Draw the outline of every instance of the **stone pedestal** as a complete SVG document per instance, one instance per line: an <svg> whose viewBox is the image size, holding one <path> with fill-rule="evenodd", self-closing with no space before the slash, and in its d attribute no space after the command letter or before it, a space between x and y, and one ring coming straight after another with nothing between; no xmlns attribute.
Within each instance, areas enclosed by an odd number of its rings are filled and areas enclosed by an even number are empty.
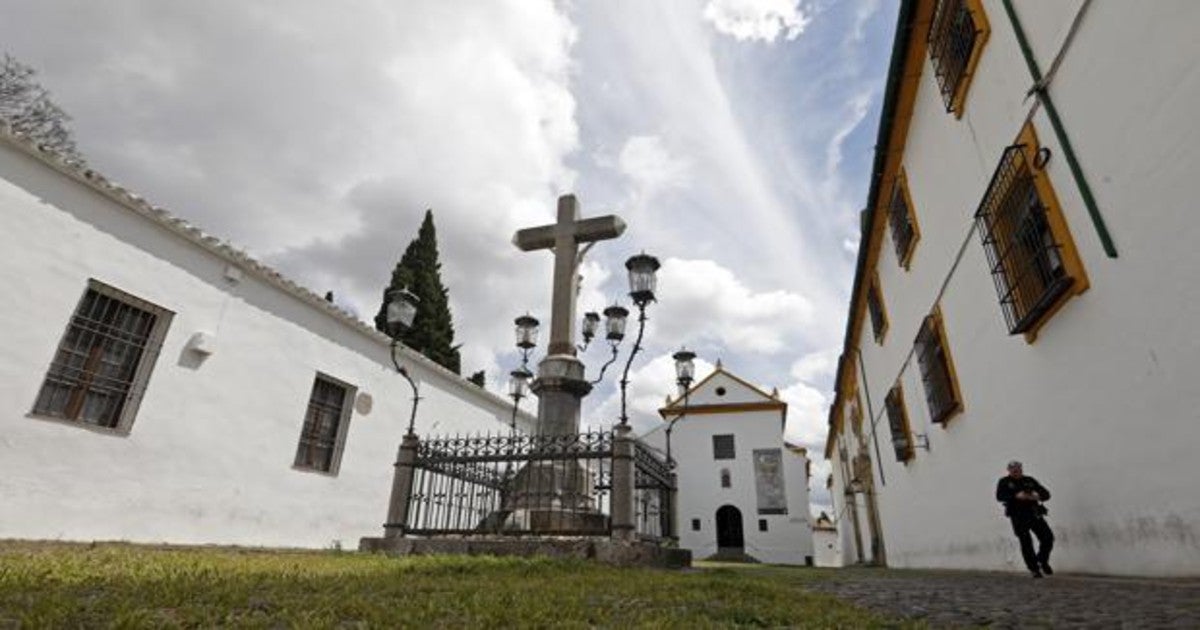
<svg viewBox="0 0 1200 630"><path fill-rule="evenodd" d="M538 365L538 376L531 385L531 389L538 398L538 433L546 435L567 435L577 433L579 429L581 401L593 388L584 377L584 365L578 358L569 354L555 354L546 357Z"/></svg>
<svg viewBox="0 0 1200 630"><path fill-rule="evenodd" d="M403 535L407 519L415 472L414 467L419 440L415 434L410 433L405 435L398 450L397 460L394 466L393 482L389 502L387 517L384 527L385 531L385 537L398 537Z"/></svg>

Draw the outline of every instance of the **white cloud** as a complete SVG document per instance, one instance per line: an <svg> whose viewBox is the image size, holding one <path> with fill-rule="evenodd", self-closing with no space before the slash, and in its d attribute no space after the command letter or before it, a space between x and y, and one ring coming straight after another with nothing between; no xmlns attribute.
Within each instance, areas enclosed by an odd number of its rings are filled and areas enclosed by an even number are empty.
<svg viewBox="0 0 1200 630"><path fill-rule="evenodd" d="M656 411L666 403L666 397L677 395L677 389L674 362L671 351L651 357L639 356L635 361L636 368L631 368L626 399L626 412L636 434L640 434L660 424L661 418ZM620 418L620 393L618 389L608 395L589 416L590 422L602 426L611 426ZM702 358L694 359L696 377L703 378L714 370L716 366ZM623 366L628 348L624 348L618 367Z"/></svg>
<svg viewBox="0 0 1200 630"><path fill-rule="evenodd" d="M617 164L621 172L628 177L641 192L641 196L647 197L660 190L680 186L686 184L689 165L683 160L670 154L661 137L655 136L633 136L626 141L619 154Z"/></svg>
<svg viewBox="0 0 1200 630"><path fill-rule="evenodd" d="M733 271L712 260L691 260L668 258L659 273L660 294L664 295L657 320L671 322L668 333L680 342L697 345L707 342L715 342L742 352L774 354L789 350L789 341L802 335L815 316L814 306L808 298L795 292L779 289L756 291L742 282Z"/></svg>
<svg viewBox="0 0 1200 630"><path fill-rule="evenodd" d="M794 40L803 32L811 20L811 14L801 8L799 0L709 0L703 11L704 18L710 22L718 32L732 36L740 41L753 40L772 43L781 35L787 40Z"/></svg>
<svg viewBox="0 0 1200 630"><path fill-rule="evenodd" d="M790 372L791 376L798 381L811 385L828 384L836 369L840 351L839 347L824 350L813 352L805 355L791 365Z"/></svg>

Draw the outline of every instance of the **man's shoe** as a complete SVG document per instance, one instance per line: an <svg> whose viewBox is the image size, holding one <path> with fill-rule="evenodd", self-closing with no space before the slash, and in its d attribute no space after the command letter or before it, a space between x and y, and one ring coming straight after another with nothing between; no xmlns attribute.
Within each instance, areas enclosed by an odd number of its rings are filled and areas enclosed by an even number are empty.
<svg viewBox="0 0 1200 630"><path fill-rule="evenodd" d="M1040 579L1044 577L1042 573L1042 572L1036 570L1032 572L1032 577L1035 579Z"/></svg>
<svg viewBox="0 0 1200 630"><path fill-rule="evenodd" d="M1044 574L1048 576L1055 574L1051 567L1048 563L1041 563L1041 569Z"/></svg>

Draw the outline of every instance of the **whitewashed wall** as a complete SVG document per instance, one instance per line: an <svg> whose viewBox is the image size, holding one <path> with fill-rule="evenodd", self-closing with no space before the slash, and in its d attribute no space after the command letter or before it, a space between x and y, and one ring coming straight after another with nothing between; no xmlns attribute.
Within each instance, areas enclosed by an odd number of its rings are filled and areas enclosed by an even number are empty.
<svg viewBox="0 0 1200 630"><path fill-rule="evenodd" d="M1049 520L1058 538L1053 565L1059 570L1159 576L1200 574L1200 493L1196 489L1195 450L1200 437L1200 341L1193 328L1200 315L1200 259L1194 183L1200 168L1200 38L1200 3L1182 0L1147 3L1093 2L1050 89L1119 251L1119 259L1106 258L1044 110L1033 117L1040 141L1054 153L1047 167L1092 285L1051 319L1033 345L1007 333L977 234L972 236L941 305L950 349L966 408L945 427L930 424L915 360L901 372L922 318L935 301L1003 149L1015 139L1032 101L1024 98L1031 81L1000 0L983 0L992 29L960 121L945 112L926 58L904 160L921 235L909 273L899 268L887 234L878 268L891 326L882 348L863 330L862 350L876 415L892 382L900 375L914 432L928 434L930 449L903 466L892 458L886 419L878 420L886 483L878 488L889 565L1024 570L1008 523L992 495L1007 460L1016 458L1052 491ZM1080 3L1024 0L1015 3L1043 70L1048 68Z"/></svg>
<svg viewBox="0 0 1200 630"><path fill-rule="evenodd" d="M321 547L339 543L353 548L361 536L381 534L395 452L410 415L411 389L392 369L385 338L351 327L321 305L309 303L247 272L236 285L224 279L228 261L173 233L0 140L0 283L8 297L0 324L0 538L131 541ZM175 312L131 432L123 436L29 415L51 359L90 277ZM314 376L320 371L373 396L371 413L352 415L337 476L292 468ZM422 391L417 424L418 433L500 430L508 420L512 405L411 354L407 362ZM202 362L183 347L198 330L215 335L215 353Z"/></svg>
<svg viewBox="0 0 1200 630"><path fill-rule="evenodd" d="M716 511L724 505L733 505L741 511L746 553L763 562L790 564L803 564L814 555L811 531L805 457L786 448L783 441L781 412L777 410L727 413L690 413L676 423L672 436L672 453L678 464L678 527L681 547L691 550L694 558L703 559L717 552ZM788 513L784 515L758 515L753 459L754 449L781 449ZM723 374L718 374L696 392L689 404L700 405L748 402L717 397L711 393L719 386L726 387L732 398L745 387ZM714 460L712 435L734 434L735 460ZM648 442L662 449L662 430L657 430L646 436ZM727 467L731 474L731 488L721 488L720 470ZM768 532L758 531L758 519L768 520ZM701 531L692 531L692 519L701 519Z"/></svg>
<svg viewBox="0 0 1200 630"><path fill-rule="evenodd" d="M816 567L844 567L841 545L839 539L839 531L835 529L814 529L812 533Z"/></svg>

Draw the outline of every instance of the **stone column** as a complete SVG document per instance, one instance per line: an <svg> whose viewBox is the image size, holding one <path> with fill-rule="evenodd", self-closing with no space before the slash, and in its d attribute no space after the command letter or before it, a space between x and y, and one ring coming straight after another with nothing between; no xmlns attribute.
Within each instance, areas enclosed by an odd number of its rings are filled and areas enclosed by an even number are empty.
<svg viewBox="0 0 1200 630"><path fill-rule="evenodd" d="M394 474L386 522L384 526L384 538L397 538L402 536L405 530L415 473L414 466L420 439L414 434L405 434L398 451L397 460L394 466Z"/></svg>
<svg viewBox="0 0 1200 630"><path fill-rule="evenodd" d="M668 499L667 506L669 510L668 531L666 532L666 537L673 541L678 542L679 538L679 532L678 525L679 521L678 506L678 475L673 471L669 473L670 487L668 491Z"/></svg>
<svg viewBox="0 0 1200 630"><path fill-rule="evenodd" d="M635 505L634 441L631 435L632 429L626 425L619 425L614 428L612 472L611 525L613 540L630 541L635 538Z"/></svg>

